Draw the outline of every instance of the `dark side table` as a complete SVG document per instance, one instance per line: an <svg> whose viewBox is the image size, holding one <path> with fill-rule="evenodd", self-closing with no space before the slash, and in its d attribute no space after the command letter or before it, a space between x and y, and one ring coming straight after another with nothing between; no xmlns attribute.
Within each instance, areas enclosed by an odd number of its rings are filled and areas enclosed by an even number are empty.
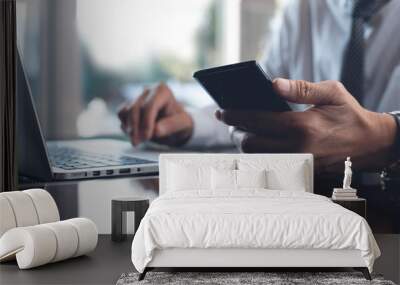
<svg viewBox="0 0 400 285"><path fill-rule="evenodd" d="M130 197L126 198L116 198L112 199L112 212L111 225L112 233L111 235L112 241L117 241L117 242L125 240L127 236L126 233L126 212L134 212L135 219L134 226L135 227L134 231L136 232L142 219L144 216L149 206L149 200L144 198L136 197Z"/></svg>
<svg viewBox="0 0 400 285"><path fill-rule="evenodd" d="M366 199L360 198L356 198L354 199L348 200L332 199L333 202L340 205L345 208L354 212L366 219L366 207L367 207L366 203Z"/></svg>

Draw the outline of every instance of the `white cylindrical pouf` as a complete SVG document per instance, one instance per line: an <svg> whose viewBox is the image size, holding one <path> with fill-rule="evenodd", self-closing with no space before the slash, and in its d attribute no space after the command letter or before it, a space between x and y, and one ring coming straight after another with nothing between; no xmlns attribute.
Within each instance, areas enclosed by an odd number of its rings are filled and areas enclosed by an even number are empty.
<svg viewBox="0 0 400 285"><path fill-rule="evenodd" d="M50 194L46 191L42 189L31 189L23 191L23 192L29 195L33 202L36 209L39 221L39 224L49 223L59 221L60 218L57 206L54 200Z"/></svg>
<svg viewBox="0 0 400 285"><path fill-rule="evenodd" d="M74 257L82 255L87 253L95 249L97 245L98 237L98 231L96 225L91 220L84 218L76 218L64 221L67 222L74 226L78 233L79 243L78 248L74 256Z"/></svg>
<svg viewBox="0 0 400 285"><path fill-rule="evenodd" d="M6 232L10 229L14 228L17 226L13 210L8 199L0 194L0 237Z"/></svg>
<svg viewBox="0 0 400 285"><path fill-rule="evenodd" d="M45 224L41 226L50 228L56 236L57 242L57 250L56 254L51 262L55 262L73 257L78 249L78 245L79 241L78 234L76 230L73 225L66 221L60 221L62 222L57 222Z"/></svg>
<svg viewBox="0 0 400 285"><path fill-rule="evenodd" d="M17 227L22 227L36 225L39 223L38 216L37 212L32 200L29 195L23 192L19 191L13 191L9 192L2 192L3 197L7 198L13 210L15 217Z"/></svg>
<svg viewBox="0 0 400 285"><path fill-rule="evenodd" d="M57 250L57 243L55 233L50 229L37 224L36 226L23 227L11 229L2 236L0 246L0 257L4 257L4 254L16 254L17 263L20 269L27 269L49 263L53 260Z"/></svg>

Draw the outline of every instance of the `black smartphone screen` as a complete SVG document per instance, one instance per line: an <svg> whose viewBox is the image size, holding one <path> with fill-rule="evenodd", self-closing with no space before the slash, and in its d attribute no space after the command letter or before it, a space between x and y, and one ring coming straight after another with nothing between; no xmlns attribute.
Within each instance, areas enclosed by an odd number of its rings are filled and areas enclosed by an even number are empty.
<svg viewBox="0 0 400 285"><path fill-rule="evenodd" d="M279 112L292 110L286 102L273 90L272 81L257 63L255 60L245 62L196 71L193 76L203 87L216 102L220 108L225 109L252 110L261 110Z"/></svg>

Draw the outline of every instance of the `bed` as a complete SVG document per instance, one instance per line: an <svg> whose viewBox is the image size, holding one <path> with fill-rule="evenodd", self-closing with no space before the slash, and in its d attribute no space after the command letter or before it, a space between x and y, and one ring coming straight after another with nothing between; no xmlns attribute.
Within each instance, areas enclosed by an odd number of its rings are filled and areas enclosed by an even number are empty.
<svg viewBox="0 0 400 285"><path fill-rule="evenodd" d="M160 197L153 202L138 228L132 244L132 261L136 269L141 273L138 279L143 279L147 271L161 267L225 267L249 268L292 267L350 267L361 270L368 280L375 260L381 254L368 224L362 217L334 203L325 197L313 194L313 156L308 154L164 154L160 157Z"/></svg>

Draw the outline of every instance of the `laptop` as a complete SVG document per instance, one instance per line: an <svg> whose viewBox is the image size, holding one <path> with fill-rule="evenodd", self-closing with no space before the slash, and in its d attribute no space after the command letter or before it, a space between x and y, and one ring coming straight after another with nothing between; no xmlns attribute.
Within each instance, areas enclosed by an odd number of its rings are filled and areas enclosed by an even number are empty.
<svg viewBox="0 0 400 285"><path fill-rule="evenodd" d="M81 179L133 175L153 175L158 173L158 163L156 160L148 159L141 155L134 154L133 149L129 142L111 139L94 139L63 141L45 141L39 122L27 77L23 66L21 57L18 51L17 60L17 143L18 165L19 175L41 180L45 181Z"/></svg>

